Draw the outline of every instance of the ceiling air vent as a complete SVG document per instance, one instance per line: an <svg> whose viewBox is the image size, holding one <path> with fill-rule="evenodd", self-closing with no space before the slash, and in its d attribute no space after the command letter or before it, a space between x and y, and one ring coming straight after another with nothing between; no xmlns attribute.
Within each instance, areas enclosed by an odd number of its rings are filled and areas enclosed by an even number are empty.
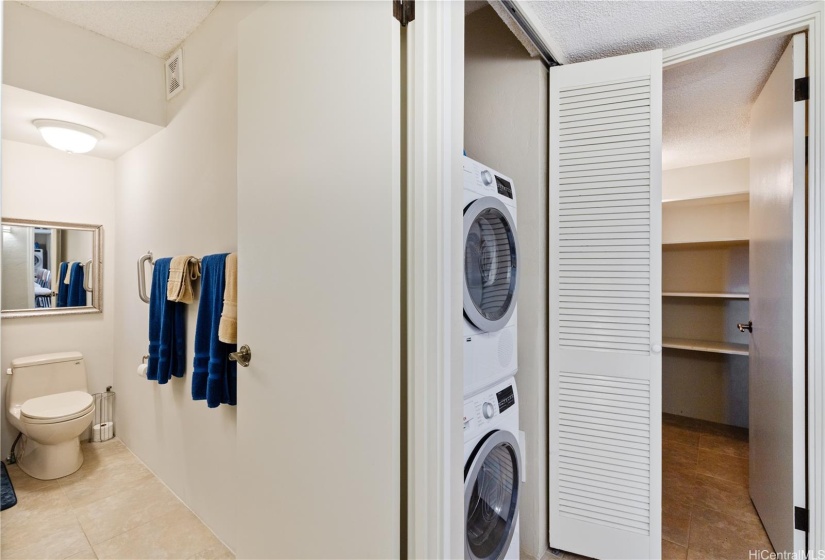
<svg viewBox="0 0 825 560"><path fill-rule="evenodd" d="M182 54L182 50L178 49L166 62L165 66L166 80L166 86L167 100L178 94L183 88L183 77Z"/></svg>

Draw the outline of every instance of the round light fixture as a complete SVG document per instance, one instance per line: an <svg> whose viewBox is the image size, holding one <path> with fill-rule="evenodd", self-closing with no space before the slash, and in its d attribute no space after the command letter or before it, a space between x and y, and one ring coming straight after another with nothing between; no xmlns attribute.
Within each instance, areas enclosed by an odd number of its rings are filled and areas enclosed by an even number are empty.
<svg viewBox="0 0 825 560"><path fill-rule="evenodd" d="M73 123L46 119L38 119L33 122L46 142L51 146L59 150L77 154L87 153L93 149L99 140L103 138L102 134L94 129Z"/></svg>

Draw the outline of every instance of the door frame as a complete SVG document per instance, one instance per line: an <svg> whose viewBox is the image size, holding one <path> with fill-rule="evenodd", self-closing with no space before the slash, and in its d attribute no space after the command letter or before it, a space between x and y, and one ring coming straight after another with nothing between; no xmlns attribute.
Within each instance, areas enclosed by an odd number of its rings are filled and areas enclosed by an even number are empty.
<svg viewBox="0 0 825 560"><path fill-rule="evenodd" d="M720 33L713 36L664 50L662 67L666 69L729 48L766 38L803 32L808 35L808 72L810 88L808 107L808 183L807 318L808 410L807 414L808 436L808 503L809 517L808 548L816 551L825 550L825 99L825 29L825 3L820 1ZM528 6L516 4L524 20L535 29L543 29L535 14ZM545 47L559 62L565 63L553 41L545 38L546 34L538 34Z"/></svg>
<svg viewBox="0 0 825 560"><path fill-rule="evenodd" d="M408 528L408 552L410 557L462 557L462 541L451 536L462 535L462 457L460 452L463 360L460 352L450 351L461 346L461 284L452 281L461 277L461 215L452 209L461 208L461 152L463 145L463 1L440 3L418 2L416 20L410 24L409 149L414 164L409 170L409 201L418 198L418 207L410 208L408 225L411 245L408 249L410 270L419 270L416 278L408 277L410 310L417 315L408 322L408 342L418 350L417 357L410 356L409 381L409 439ZM774 36L806 31L808 36L810 95L808 106L808 274L808 465L809 549L825 551L825 66L823 29L825 4L817 2L663 52L665 68L731 47ZM528 23L541 30L533 14L519 6ZM559 51L549 40L544 46L559 61Z"/></svg>
<svg viewBox="0 0 825 560"><path fill-rule="evenodd" d="M463 372L462 335L463 331L462 190L462 170L464 91L464 2L416 2L415 17L406 30L407 75L406 96L406 172L406 279L406 395L407 419L406 442L406 489L401 489L406 501L406 533L402 540L402 558L462 558L464 554L463 525Z"/></svg>

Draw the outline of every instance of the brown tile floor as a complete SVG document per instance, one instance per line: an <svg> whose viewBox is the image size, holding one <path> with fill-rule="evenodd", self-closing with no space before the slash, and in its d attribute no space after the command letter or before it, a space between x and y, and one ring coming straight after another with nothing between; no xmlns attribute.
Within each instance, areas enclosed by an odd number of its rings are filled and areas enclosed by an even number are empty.
<svg viewBox="0 0 825 560"><path fill-rule="evenodd" d="M17 465L8 465L8 471L18 498L18 504L0 514L2 533L0 540L0 556L4 559L195 559L230 559L235 557L196 516L130 452L116 437L106 443L83 443L84 463L80 470L68 477L51 481L41 481L30 477L21 471Z"/></svg>
<svg viewBox="0 0 825 560"><path fill-rule="evenodd" d="M663 420L663 557L684 560L747 560L751 550L773 550L759 518L750 500L748 489L748 430L665 414Z"/></svg>
<svg viewBox="0 0 825 560"><path fill-rule="evenodd" d="M748 560L750 550L773 550L750 499L748 489L748 430L665 414L663 418L663 465L662 556L664 560ZM582 557L566 551L555 554L548 551L541 560L586 560Z"/></svg>

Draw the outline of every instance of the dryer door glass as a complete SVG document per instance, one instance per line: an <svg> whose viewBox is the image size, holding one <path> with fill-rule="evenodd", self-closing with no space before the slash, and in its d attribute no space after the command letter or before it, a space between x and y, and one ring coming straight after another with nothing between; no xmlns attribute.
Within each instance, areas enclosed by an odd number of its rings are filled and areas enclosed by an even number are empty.
<svg viewBox="0 0 825 560"><path fill-rule="evenodd" d="M485 332L493 332L502 328L506 325L514 309L517 286L517 239L511 216L505 205L493 197L485 197L472 202L465 211L464 238L464 306L467 317L476 327Z"/></svg>
<svg viewBox="0 0 825 560"><path fill-rule="evenodd" d="M520 474L519 453L515 437L510 432L496 431L480 444L480 448L473 458L465 480L465 558L484 560L498 560L506 554L514 532L518 509L519 480Z"/></svg>

